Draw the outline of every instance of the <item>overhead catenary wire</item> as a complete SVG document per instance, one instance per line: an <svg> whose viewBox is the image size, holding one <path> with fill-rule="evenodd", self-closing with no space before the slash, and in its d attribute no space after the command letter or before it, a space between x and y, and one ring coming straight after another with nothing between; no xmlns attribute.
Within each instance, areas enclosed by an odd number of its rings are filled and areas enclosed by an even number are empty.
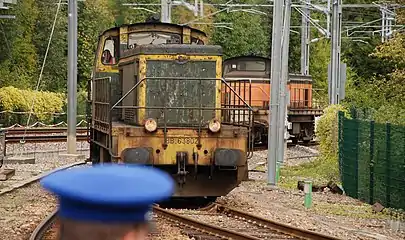
<svg viewBox="0 0 405 240"><path fill-rule="evenodd" d="M59 13L62 0L59 0L59 2L57 5L57 9L56 11L54 20L51 31L46 50L45 54L40 73L35 90L36 91L38 91L42 78L43 73L47 58L49 52L50 46L54 32L58 16ZM24 144L25 139L30 120L32 115L33 109L35 105L36 95L34 94L28 117L27 122L24 133L22 139L20 143Z"/></svg>

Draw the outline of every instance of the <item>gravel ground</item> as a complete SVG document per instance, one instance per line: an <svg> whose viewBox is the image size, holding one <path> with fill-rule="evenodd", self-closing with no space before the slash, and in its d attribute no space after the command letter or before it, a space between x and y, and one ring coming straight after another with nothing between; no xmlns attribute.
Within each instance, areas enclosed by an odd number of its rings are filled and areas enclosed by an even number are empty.
<svg viewBox="0 0 405 240"><path fill-rule="evenodd" d="M284 234L279 233L275 231L271 231L268 229L249 222L232 217L228 217L227 215L219 213L202 212L197 210L190 210L182 209L180 210L170 210L176 212L184 216L218 227L233 231L247 235L256 237L260 239L274 239L291 238L291 236Z"/></svg>
<svg viewBox="0 0 405 240"><path fill-rule="evenodd" d="M35 158L35 164L10 164L5 161L1 169L15 169L15 175L11 178L6 181L0 181L0 189L11 186L19 182L53 169L57 168L61 166L69 164L80 161L82 159L77 159L70 157L66 157L58 155L66 152L58 152L58 148L63 150L63 145L67 143L54 143L48 143L46 144L26 144L25 146L27 155L22 155L24 157ZM7 155L6 157L21 156L21 149L19 146L14 146L14 155L12 150ZM88 157L90 151L78 151L78 153ZM82 144L78 143L76 148L79 150ZM51 151L53 150L56 152L41 152L39 154L38 151ZM9 150L13 148L13 145L8 145ZM37 153L30 152L28 151L34 151L35 149ZM20 145L18 144L12 144L15 145Z"/></svg>
<svg viewBox="0 0 405 240"><path fill-rule="evenodd" d="M9 240L24 240L28 239L31 233L43 218L45 218L56 206L56 201L53 196L42 189L38 182L24 188L22 188L10 193L0 196L0 239Z"/></svg>
<svg viewBox="0 0 405 240"><path fill-rule="evenodd" d="M16 143L12 144L7 144L6 147L6 155L9 156L24 154L24 155L33 156L37 155L42 152L47 152L51 151L56 152L66 152L67 146L66 142L59 142L52 143L47 142L49 143L30 143L20 144ZM76 147L77 145L77 150L89 150L89 143L85 141L81 141L83 142L77 142Z"/></svg>
<svg viewBox="0 0 405 240"><path fill-rule="evenodd" d="M56 201L52 195L48 193L40 187L39 183L34 183L30 185L0 196L0 239L15 240L23 240L27 239L38 223L56 207ZM25 144L22 146L19 144L11 144L7 145L7 157L17 156L21 156L35 158L35 164L10 164L5 161L2 167L4 169L15 169L15 175L6 181L0 181L0 190L6 188L13 186L40 174L65 165L80 161L80 159L59 156L60 153L66 152L66 143L48 143L44 144ZM77 143L77 149L86 148L85 144ZM79 153L88 156L88 151L79 152ZM50 153L49 151L55 151Z"/></svg>
<svg viewBox="0 0 405 240"><path fill-rule="evenodd" d="M153 214L154 226L154 230L153 228L152 233L148 238L148 239L159 240L189 240L191 239L187 236L181 233L181 229L173 224L174 223L169 223L165 220L160 218L155 214Z"/></svg>
<svg viewBox="0 0 405 240"><path fill-rule="evenodd" d="M303 192L296 190L288 190L277 188L272 188L266 185L267 173L255 172L249 172L250 181L244 182L227 196L218 199L218 202L243 210L262 217L305 229L319 232L337 237L343 239L405 239L405 232L395 231L389 227L389 220L385 219L382 214L371 214L371 206L346 196L334 194L329 192L317 193L313 193L313 207L307 211L303 206L304 196ZM286 152L287 157L299 155L308 155L311 150L298 146L299 147L289 148ZM257 152L250 161L249 165L249 169L265 161L266 152ZM308 159L291 159L286 161L284 165L294 165L304 162L311 161Z"/></svg>

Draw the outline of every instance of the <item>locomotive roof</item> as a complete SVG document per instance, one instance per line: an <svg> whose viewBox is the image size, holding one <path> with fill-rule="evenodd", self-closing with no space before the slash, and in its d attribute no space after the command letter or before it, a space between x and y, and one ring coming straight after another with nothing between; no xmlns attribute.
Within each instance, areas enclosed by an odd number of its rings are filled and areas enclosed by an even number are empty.
<svg viewBox="0 0 405 240"><path fill-rule="evenodd" d="M185 25L180 25L171 23L155 22L138 22L140 23L127 24L123 24L120 26L110 28L101 33L99 36L100 37L106 33L113 30L117 30L121 27L129 27L127 28L134 27L153 26L167 26L176 27L180 29L181 28L185 27L199 33L204 35L205 37L207 36L205 32L202 31L195 28L190 27Z"/></svg>
<svg viewBox="0 0 405 240"><path fill-rule="evenodd" d="M229 58L223 61L226 62L230 61L247 60L263 60L267 62L269 62L272 60L269 58L259 56L247 55L241 55L243 56L238 56Z"/></svg>
<svg viewBox="0 0 405 240"><path fill-rule="evenodd" d="M194 55L222 55L222 47L218 45L201 45L179 44L168 44L154 45L139 45L132 49L125 50L121 55L123 58L139 54L173 54Z"/></svg>

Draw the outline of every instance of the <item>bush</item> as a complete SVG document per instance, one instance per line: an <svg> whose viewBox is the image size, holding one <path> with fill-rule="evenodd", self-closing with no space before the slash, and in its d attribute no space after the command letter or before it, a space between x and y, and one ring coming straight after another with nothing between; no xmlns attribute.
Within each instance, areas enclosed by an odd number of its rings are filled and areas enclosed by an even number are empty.
<svg viewBox="0 0 405 240"><path fill-rule="evenodd" d="M320 144L320 153L324 159L330 160L338 162L338 112L340 111L344 112L345 117L350 118L348 110L344 107L340 105L331 105L324 109L324 114L320 118L317 123L316 131L316 135L319 140Z"/></svg>
<svg viewBox="0 0 405 240"><path fill-rule="evenodd" d="M3 120L6 125L11 124L18 123L23 125L27 124L27 119L34 100L31 119L30 124L34 121L48 122L52 122L53 118L53 113L59 113L63 112L63 107L65 103L65 94L42 91L24 90L10 86L6 87L0 88L0 111L23 112L28 112L25 114L4 114Z"/></svg>

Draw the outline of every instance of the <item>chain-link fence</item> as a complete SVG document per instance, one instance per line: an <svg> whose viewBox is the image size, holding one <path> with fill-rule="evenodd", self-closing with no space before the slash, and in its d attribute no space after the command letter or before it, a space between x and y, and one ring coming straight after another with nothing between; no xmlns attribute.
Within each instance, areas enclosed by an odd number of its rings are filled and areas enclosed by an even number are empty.
<svg viewBox="0 0 405 240"><path fill-rule="evenodd" d="M12 126L16 124L23 126L29 125L30 126L39 123L41 124L37 126L45 125L52 126L56 125L62 127L66 125L60 123L67 123L67 103L63 107L62 112L40 112L42 113L35 112L11 111L5 111L0 108L0 128L4 128ZM77 123L87 120L85 115L90 112L87 111L88 106L87 97L84 93L80 93L82 94L78 94L77 105L77 112L76 119ZM85 124L80 124L81 126L85 126ZM27 122L29 117L29 123Z"/></svg>
<svg viewBox="0 0 405 240"><path fill-rule="evenodd" d="M350 119L345 118L343 113L339 111L339 160L340 170L343 186L347 195L367 202L371 204L378 202L387 207L400 208L405 209L405 126L393 125L389 123L383 124L368 120Z"/></svg>

